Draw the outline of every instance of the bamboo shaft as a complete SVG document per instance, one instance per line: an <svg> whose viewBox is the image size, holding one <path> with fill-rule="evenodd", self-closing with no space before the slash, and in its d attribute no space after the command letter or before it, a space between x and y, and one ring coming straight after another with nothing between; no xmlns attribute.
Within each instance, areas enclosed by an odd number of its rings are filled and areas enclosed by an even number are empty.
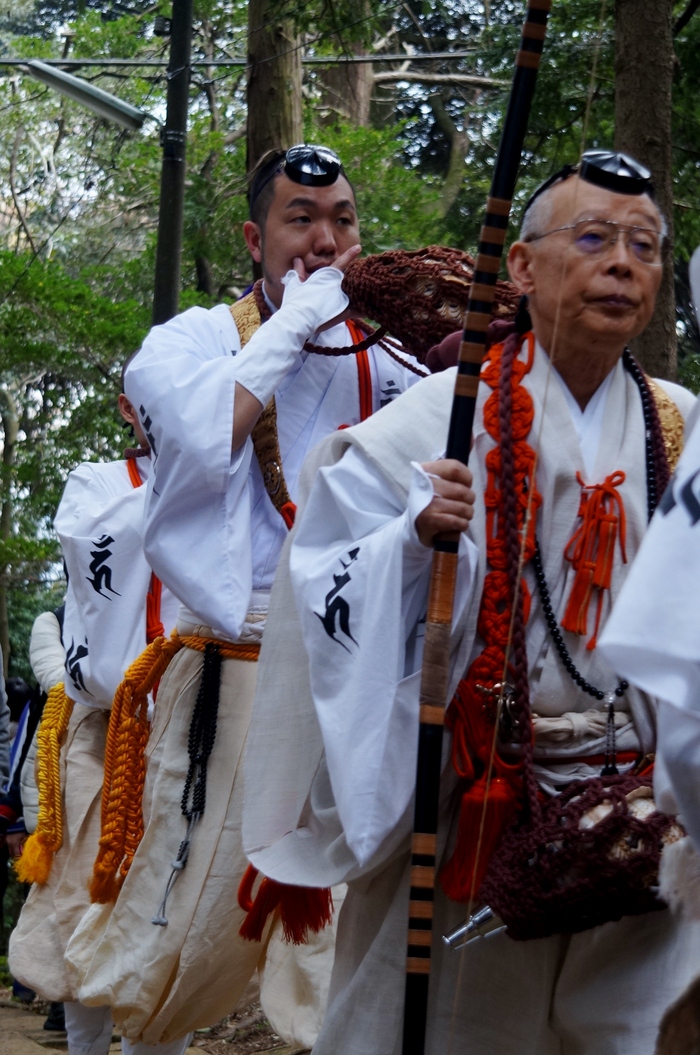
<svg viewBox="0 0 700 1055"><path fill-rule="evenodd" d="M436 856L436 843L444 717L449 686L449 649L457 567L458 537L436 541L432 568L420 693L420 720L413 835L411 851L411 870L402 1055L425 1055ZM479 378L511 206L537 76L551 0L530 0L516 62L516 68L480 239L460 351L446 455L468 464Z"/></svg>

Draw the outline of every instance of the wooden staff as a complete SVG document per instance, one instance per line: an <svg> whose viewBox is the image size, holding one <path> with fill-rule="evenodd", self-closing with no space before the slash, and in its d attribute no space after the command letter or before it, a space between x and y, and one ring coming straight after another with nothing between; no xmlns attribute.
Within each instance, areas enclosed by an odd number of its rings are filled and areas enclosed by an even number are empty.
<svg viewBox="0 0 700 1055"><path fill-rule="evenodd" d="M411 866L403 1040L402 1055L423 1055L425 1049L436 857L436 843L444 719L449 685L449 656L459 537L451 536L435 541L429 595L420 694L420 721ZM480 372L511 206L552 0L530 0L516 62L516 69L480 238L461 347L447 444L446 457L468 463Z"/></svg>

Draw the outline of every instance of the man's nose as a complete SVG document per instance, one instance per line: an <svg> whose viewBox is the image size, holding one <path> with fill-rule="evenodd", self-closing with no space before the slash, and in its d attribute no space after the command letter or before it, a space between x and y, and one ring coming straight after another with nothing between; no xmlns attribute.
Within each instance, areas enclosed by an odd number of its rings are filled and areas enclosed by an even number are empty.
<svg viewBox="0 0 700 1055"><path fill-rule="evenodd" d="M329 221L319 221L315 226L313 244L313 251L316 256L323 257L330 256L334 258L337 254L337 243L333 224Z"/></svg>
<svg viewBox="0 0 700 1055"><path fill-rule="evenodd" d="M618 235L613 245L611 245L605 257L606 268L608 272L621 273L629 273L631 270L631 265L635 259L632 248L627 244L627 240L622 232L618 232Z"/></svg>

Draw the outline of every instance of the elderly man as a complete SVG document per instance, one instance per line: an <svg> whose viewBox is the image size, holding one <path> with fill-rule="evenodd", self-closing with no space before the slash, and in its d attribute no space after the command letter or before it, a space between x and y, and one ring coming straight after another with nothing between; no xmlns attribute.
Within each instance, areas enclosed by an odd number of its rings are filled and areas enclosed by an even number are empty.
<svg viewBox="0 0 700 1055"><path fill-rule="evenodd" d="M263 279L237 304L191 310L152 331L126 373L126 391L139 409L155 455L154 477L146 499L146 551L158 574L183 603L178 626L182 647L162 679L148 751L144 801L145 831L115 905L93 905L68 952L84 975L80 998L91 1004L110 1003L117 1024L129 1039L160 1046L231 1013L259 963L260 947L238 937L244 914L236 905L236 891L246 869L240 834L243 794L240 760L247 734L270 590L281 548L293 519L298 474L306 451L328 434L364 419L416 378L379 347L353 355L322 355L304 349L310 339L330 350L359 344L364 336L346 317L348 299L341 287L344 269L360 250L355 194L336 155L324 148L301 144L262 159L250 186L250 217L243 229L252 258L262 265ZM332 959L330 954L302 990L313 1011L321 998Z"/></svg>
<svg viewBox="0 0 700 1055"><path fill-rule="evenodd" d="M536 801L555 801L564 788L600 775L604 764L628 774L655 745L655 701L616 678L595 642L646 528L692 397L680 387L648 380L624 348L651 318L661 274L664 225L645 169L621 155L594 155L548 181L526 209L521 238L509 251L509 275L528 298L533 326L492 347L482 371L470 471L452 462L434 460L447 435L454 372L446 371L420 383L374 419L324 443L310 463L305 502L273 592L265 658L246 759L245 845L252 862L275 881L323 886L346 879L350 889L341 913L329 1008L313 1055L391 1055L401 1050L409 885L408 843L417 743L421 618L425 611L431 542L437 532L465 528L452 639L449 714L454 762L443 773L427 1052L436 1055L452 1050L478 1055L651 1055L662 1009L681 991L700 955L700 929L681 929L668 911L649 912L585 930L516 942L501 932L458 953L439 944L439 936L461 922L479 878L474 862L477 841L486 859L528 786ZM528 735L497 716L496 704L505 666L518 676L515 701ZM525 650L510 650L511 586L522 575ZM292 687L275 672L275 657L302 652ZM509 516L523 547L514 558L505 541ZM498 739L490 778L490 747Z"/></svg>

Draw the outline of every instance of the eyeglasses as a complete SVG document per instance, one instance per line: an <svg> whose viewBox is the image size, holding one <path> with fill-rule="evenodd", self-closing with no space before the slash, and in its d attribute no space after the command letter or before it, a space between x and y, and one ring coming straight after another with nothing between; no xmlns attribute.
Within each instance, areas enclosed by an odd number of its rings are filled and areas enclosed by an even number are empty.
<svg viewBox="0 0 700 1055"><path fill-rule="evenodd" d="M637 260L650 266L661 266L663 261L661 233L653 229L633 226L610 221L586 219L571 225L560 227L544 233L526 238L526 242L533 242L562 231L573 231L572 244L581 254L594 257L601 257L608 253L617 243L620 233L624 235L626 248L632 252Z"/></svg>

